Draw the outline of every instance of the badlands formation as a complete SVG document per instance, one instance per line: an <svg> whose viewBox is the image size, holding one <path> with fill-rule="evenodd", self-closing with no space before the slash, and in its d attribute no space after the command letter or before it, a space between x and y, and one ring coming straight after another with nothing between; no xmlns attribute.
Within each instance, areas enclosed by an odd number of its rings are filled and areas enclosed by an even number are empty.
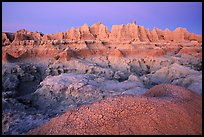
<svg viewBox="0 0 204 137"><path fill-rule="evenodd" d="M111 31L105 26L99 22L90 27L86 24L76 29L72 28L64 32L59 32L55 34L43 34L39 32L30 32L24 29L19 30L15 33L6 33L2 32L2 119L2 133L6 135L11 134L105 134L202 134L202 36L191 33L184 28L176 28L172 33L169 29L161 30L155 27L152 31L135 23L124 25L113 25Z"/></svg>

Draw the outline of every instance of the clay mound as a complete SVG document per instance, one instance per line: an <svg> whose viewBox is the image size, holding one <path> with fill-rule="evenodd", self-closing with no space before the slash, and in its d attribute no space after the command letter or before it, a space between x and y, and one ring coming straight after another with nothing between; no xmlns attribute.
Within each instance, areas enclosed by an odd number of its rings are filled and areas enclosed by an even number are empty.
<svg viewBox="0 0 204 137"><path fill-rule="evenodd" d="M29 135L38 134L36 135L44 134L48 135L49 134L53 135L56 134L123 134L137 134L135 135L144 134L202 134L202 110L201 105L202 101L200 96L190 91L180 87L171 85L158 85L146 92L144 96L117 96L108 98L90 105L86 105L78 108L73 109L58 117L54 118L50 121L42 126L32 130L27 133ZM161 98L165 95L166 99Z"/></svg>
<svg viewBox="0 0 204 137"><path fill-rule="evenodd" d="M145 48L141 49L138 48L134 49L127 49L122 51L124 52L126 56L134 56L149 57L162 57L166 55L166 52L164 50L159 48L151 49L146 48L145 50Z"/></svg>
<svg viewBox="0 0 204 137"><path fill-rule="evenodd" d="M188 55L198 57L198 58L202 56L202 49L199 47L184 47L179 51L178 55L186 55L184 54Z"/></svg>
<svg viewBox="0 0 204 137"><path fill-rule="evenodd" d="M86 49L81 49L77 51L77 55L84 58L87 57L95 55L94 54L93 50L92 50L88 48L84 48Z"/></svg>
<svg viewBox="0 0 204 137"><path fill-rule="evenodd" d="M154 97L171 99L175 100L177 98L186 100L187 99L191 100L192 98L196 99L196 97L199 101L199 96L196 95L198 94L195 94L191 91L183 87L169 84L161 84L159 85L158 85L154 87L153 87L143 94L144 96L149 97Z"/></svg>
<svg viewBox="0 0 204 137"><path fill-rule="evenodd" d="M143 53L143 56L148 57L161 57L165 55L166 54L164 50L162 49L149 49L151 50L147 50L147 51Z"/></svg>
<svg viewBox="0 0 204 137"><path fill-rule="evenodd" d="M124 57L123 53L118 49L112 49L114 50L110 50L109 55L109 56L120 57Z"/></svg>

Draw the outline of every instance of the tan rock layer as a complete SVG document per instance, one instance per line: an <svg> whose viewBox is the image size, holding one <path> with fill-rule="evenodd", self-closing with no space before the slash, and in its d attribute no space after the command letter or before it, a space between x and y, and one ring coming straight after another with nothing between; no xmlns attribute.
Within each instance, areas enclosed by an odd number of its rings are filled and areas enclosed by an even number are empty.
<svg viewBox="0 0 204 137"><path fill-rule="evenodd" d="M166 44L168 45L154 44L144 45L138 44L135 46L132 44L111 44L105 45L101 42L93 40L89 41L80 41L58 40L38 41L30 40L26 40L24 41L17 41L9 46L2 47L2 63L10 62L6 59L6 54L17 59L24 59L33 57L35 58L39 57L43 59L44 58L50 58L50 59L54 57L62 59L68 60L79 57L83 58L101 55L106 56L112 56L124 58L125 57L144 57L142 58L149 57L163 57L166 55L177 55L182 57L189 56L202 60L202 49L200 44L195 44L191 43L191 46L186 45L180 47L179 43L175 44ZM55 46L60 44L60 46Z"/></svg>
<svg viewBox="0 0 204 137"><path fill-rule="evenodd" d="M34 40L38 41L43 40L61 40L65 39L74 40L99 40L103 41L122 42L152 42L165 41L169 42L171 41L176 42L193 41L202 42L202 36L191 33L186 30L188 29L182 28L176 28L172 33L170 30L166 29L164 31L157 28L154 28L151 33L151 31L143 26L139 26L134 23L125 25L113 25L112 28L111 32L109 32L107 26L104 25L99 22L89 27L87 23L83 25L76 29L72 28L71 29L66 31L67 32L59 32L55 34L47 34L43 35L42 33L36 32L30 32L24 29L19 30L15 33L14 40L9 40L4 32L3 34L2 32L2 45L8 45L13 42L17 41L30 40Z"/></svg>

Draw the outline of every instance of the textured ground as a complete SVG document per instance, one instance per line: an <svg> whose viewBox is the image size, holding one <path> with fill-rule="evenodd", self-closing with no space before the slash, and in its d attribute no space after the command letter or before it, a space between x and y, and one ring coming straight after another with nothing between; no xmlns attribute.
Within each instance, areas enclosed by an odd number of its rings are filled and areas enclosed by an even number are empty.
<svg viewBox="0 0 204 137"><path fill-rule="evenodd" d="M91 135L96 134L128 134L145 135L156 134L165 135L172 134L176 135L181 134L185 135L192 134L202 134L202 127L201 129L202 122L201 101L201 97L193 92L181 87L170 85L161 84L152 88L143 95L141 96L120 96L110 97L104 100L97 102L93 104L80 107L67 112L61 116L54 118L50 121L42 126L36 129L30 131L26 134L48 135L73 134L87 134Z"/></svg>
<svg viewBox="0 0 204 137"><path fill-rule="evenodd" d="M3 109L2 118L2 128L3 134L26 134L30 129L32 134L131 134L201 134L201 124L202 119L201 114L202 78L202 36L190 33L185 29L179 28L172 32L155 29L151 32L143 27L135 24L121 25L115 25L110 33L103 24L98 23L90 27L85 25L77 29L71 29L64 33L48 34L44 34L36 32L30 32L23 29L13 33L2 33L2 105ZM49 122L42 127L37 129L46 122ZM62 119L71 120L67 123ZM172 84L170 85L159 85L161 84ZM56 120L60 121L52 124ZM72 115L69 119L68 115ZM60 128L52 127L56 126Z"/></svg>

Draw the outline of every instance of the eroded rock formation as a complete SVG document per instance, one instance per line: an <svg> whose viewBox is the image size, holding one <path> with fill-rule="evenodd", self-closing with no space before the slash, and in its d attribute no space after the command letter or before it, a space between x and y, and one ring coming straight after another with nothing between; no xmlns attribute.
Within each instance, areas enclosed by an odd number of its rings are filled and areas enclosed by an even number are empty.
<svg viewBox="0 0 204 137"><path fill-rule="evenodd" d="M2 101L3 107L2 120L2 128L3 134L23 134L34 128L38 127L50 120L52 121L39 128L33 130L28 134L140 134L202 134L201 129L202 125L201 108L202 84L202 36L191 33L183 28L178 28L171 32L169 29L162 30L155 28L151 31L143 26L140 26L135 23L124 25L113 25L111 32L105 25L99 22L90 27L86 24L78 28L72 28L64 32L59 32L55 34L43 34L39 32L30 32L24 29L19 30L15 33L2 33ZM71 118L72 117L80 117L79 119ZM172 84L170 85L159 85L161 84ZM81 125L76 122L82 122ZM102 117L99 113L103 113ZM84 130L80 129L84 126ZM71 116L69 119L67 115Z"/></svg>
<svg viewBox="0 0 204 137"><path fill-rule="evenodd" d="M15 35L13 40L8 39L5 33L2 33L2 45L6 45L10 44L9 42L21 41L24 40L61 40L65 39L70 40L97 40L115 42L123 42L127 43L132 42L152 42L165 41L172 42L170 41L179 42L189 41L198 42L202 42L202 36L191 33L186 30L188 29L182 28L177 28L172 32L168 29L162 30L155 28L154 28L151 33L150 29L147 29L143 26L138 26L138 25L134 23L125 25L113 25L111 31L109 31L107 27L101 23L99 22L89 27L87 23L77 28L77 29L72 28L64 33L62 32L58 32L55 34L44 34L37 32L30 32L24 29L22 29L13 34Z"/></svg>

